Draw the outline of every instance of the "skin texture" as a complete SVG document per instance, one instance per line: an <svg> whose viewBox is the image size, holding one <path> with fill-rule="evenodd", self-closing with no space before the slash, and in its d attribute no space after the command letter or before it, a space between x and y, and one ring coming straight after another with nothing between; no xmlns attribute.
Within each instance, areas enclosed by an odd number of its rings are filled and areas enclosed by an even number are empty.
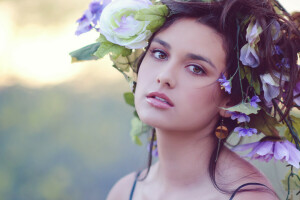
<svg viewBox="0 0 300 200"><path fill-rule="evenodd" d="M217 80L225 68L226 53L223 47L223 38L213 29L192 19L185 18L177 21L169 27L156 35L141 65L138 77L135 99L136 109L142 121L156 128L158 144L159 161L152 166L147 178L137 184L133 200L150 200L209 199L229 199L228 194L223 194L214 188L208 173L208 165L211 154L214 148L214 128L220 116L229 117L220 107L225 107L229 99L225 97ZM260 182L271 187L267 180L257 169L225 147L219 156L216 172L216 179L222 189L233 190L242 184L249 182ZM117 200L128 199L134 179L133 173L121 179L113 188L108 196L107 200ZM146 95L152 92L164 93L173 102L174 106L162 109L152 105ZM237 195L234 199L241 199L245 200L254 198L264 200L277 199L269 193L263 192L245 192ZM198 55L197 59L189 54Z"/></svg>

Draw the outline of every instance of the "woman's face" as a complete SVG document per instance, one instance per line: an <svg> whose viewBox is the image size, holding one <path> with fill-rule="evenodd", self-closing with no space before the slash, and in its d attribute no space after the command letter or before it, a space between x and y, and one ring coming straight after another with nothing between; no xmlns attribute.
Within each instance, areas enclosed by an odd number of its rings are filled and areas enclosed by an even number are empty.
<svg viewBox="0 0 300 200"><path fill-rule="evenodd" d="M135 96L135 103L138 114L141 120L145 123L157 128L175 131L195 131L210 127L213 128L217 122L221 106L224 106L225 99L219 83L217 80L220 76L221 72L225 72L225 66L226 54L224 50L222 37L215 30L192 19L180 19L164 30L158 33L154 38L148 50L140 67L139 71Z"/></svg>

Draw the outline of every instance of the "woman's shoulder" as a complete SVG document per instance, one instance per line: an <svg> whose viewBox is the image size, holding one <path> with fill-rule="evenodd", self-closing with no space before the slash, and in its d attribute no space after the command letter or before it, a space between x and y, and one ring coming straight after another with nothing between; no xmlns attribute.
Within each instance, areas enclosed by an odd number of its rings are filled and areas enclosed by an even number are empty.
<svg viewBox="0 0 300 200"><path fill-rule="evenodd" d="M240 186L244 185L241 190L253 189L255 191L244 192L238 193L233 199L238 200L242 199L245 200L249 199L253 199L262 200L260 199L269 200L275 200L276 198L274 195L274 190L271 183L261 171L254 166L250 163L235 153L228 149L227 149L225 154L220 162L221 166L220 167L221 178L225 178L226 182L224 185L230 185L229 190L237 190Z"/></svg>
<svg viewBox="0 0 300 200"><path fill-rule="evenodd" d="M134 181L136 177L136 172L132 172L132 173L126 175L116 182L110 191L108 195L106 200L128 200L130 195L131 189L133 185Z"/></svg>

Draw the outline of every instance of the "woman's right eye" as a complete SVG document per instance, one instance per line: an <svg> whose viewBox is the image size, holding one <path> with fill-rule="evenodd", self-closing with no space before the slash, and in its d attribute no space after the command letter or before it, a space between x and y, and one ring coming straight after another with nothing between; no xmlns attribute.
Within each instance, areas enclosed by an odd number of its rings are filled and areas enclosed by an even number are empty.
<svg viewBox="0 0 300 200"><path fill-rule="evenodd" d="M153 50L151 51L152 57L153 55L156 59L163 60L167 59L167 54L163 51L155 49L156 50Z"/></svg>

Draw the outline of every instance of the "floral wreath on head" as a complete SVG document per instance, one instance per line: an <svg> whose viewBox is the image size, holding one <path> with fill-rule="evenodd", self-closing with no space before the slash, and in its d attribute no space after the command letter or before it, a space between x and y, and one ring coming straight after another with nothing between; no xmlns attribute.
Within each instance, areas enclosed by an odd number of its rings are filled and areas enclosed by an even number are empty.
<svg viewBox="0 0 300 200"><path fill-rule="evenodd" d="M267 136L257 142L237 146L232 149L236 151L253 149L245 156L267 162L272 159L286 161L291 168L283 182L287 185L288 197L292 189L299 190L300 180L300 174L294 173L293 167L299 169L300 157L300 115L295 112L284 114L284 106L281 99L287 96L284 85L289 82L288 73L280 73L275 71L256 76L253 72L260 64L258 43L263 30L258 20L253 15L238 23L237 38L243 29L246 33L245 39L246 43L240 49L237 43L237 52L238 64L236 72L228 80L223 73L218 80L223 90L231 95L232 80L238 73L241 85L243 81L247 81L253 92L245 93L241 87L242 101L237 105L223 109L230 113L232 120L237 120L238 126L233 131L241 137L262 133ZM123 74L132 87L133 92L124 93L125 102L134 107L134 99L133 94L137 71L135 63L147 46L149 38L163 25L167 17L172 15L167 6L157 0L93 0L81 18L77 20L78 26L76 36L94 29L101 33L96 42L70 53L73 62L88 60L96 60L108 54L113 62L113 67ZM283 33L279 21L274 21L270 24L272 39L275 45L272 54L277 59L276 67L284 72L289 71L291 67L289 59L284 57L284 53L276 42ZM139 137L152 128L141 123L135 110L130 136L137 145L143 145ZM293 106L295 110L300 108L300 80L293 91L294 101ZM274 8L278 14L287 13L283 7L275 0L272 0ZM202 2L211 2L214 0L202 0ZM153 151L153 155L157 155L157 151Z"/></svg>

